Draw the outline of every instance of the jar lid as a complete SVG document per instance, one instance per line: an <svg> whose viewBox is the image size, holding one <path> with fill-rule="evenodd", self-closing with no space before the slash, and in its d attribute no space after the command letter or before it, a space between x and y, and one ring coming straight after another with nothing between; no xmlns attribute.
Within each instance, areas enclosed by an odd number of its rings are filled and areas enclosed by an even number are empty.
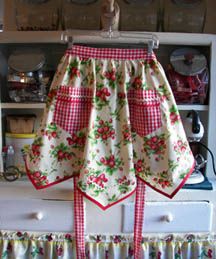
<svg viewBox="0 0 216 259"><path fill-rule="evenodd" d="M36 137L36 134L26 134L12 133L6 133L6 137L14 138L23 139L31 139Z"/></svg>
<svg viewBox="0 0 216 259"><path fill-rule="evenodd" d="M192 48L181 48L172 52L171 56L170 57L170 61L175 71L182 75L191 76L196 75L200 73L206 68L207 64L207 62L206 57L197 50Z"/></svg>
<svg viewBox="0 0 216 259"><path fill-rule="evenodd" d="M8 62L9 67L18 72L31 72L39 70L45 63L45 57L43 53L39 50L31 49L27 49L23 50L17 50L12 53L9 57Z"/></svg>

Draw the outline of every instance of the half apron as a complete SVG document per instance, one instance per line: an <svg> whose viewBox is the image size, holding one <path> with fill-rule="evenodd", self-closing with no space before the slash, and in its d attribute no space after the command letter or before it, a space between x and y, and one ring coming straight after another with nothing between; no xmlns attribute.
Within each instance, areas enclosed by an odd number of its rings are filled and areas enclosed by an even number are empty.
<svg viewBox="0 0 216 259"><path fill-rule="evenodd" d="M138 181L143 182L165 196L172 198L183 185L193 170L194 159L187 140L173 95L163 69L157 60L154 54L148 54L147 50L141 49L128 49L94 48L74 45L71 49L67 50L58 67L48 96L46 107L42 122L34 142L26 155L26 165L29 178L37 189L45 188L66 180L72 177L76 177L76 185L80 194L85 196L103 209L107 208L128 197L136 190Z"/></svg>
<svg viewBox="0 0 216 259"><path fill-rule="evenodd" d="M182 187L193 168L194 159L187 141L178 110L172 93L164 72L154 54L149 55L145 49L123 49L93 48L81 46L73 46L72 49L67 50L58 67L48 97L45 113L36 138L30 149L26 159L28 174L32 182L38 190L66 180L74 176L79 176L78 187L83 194L104 209L129 196L135 191L137 177L157 191L171 198Z"/></svg>

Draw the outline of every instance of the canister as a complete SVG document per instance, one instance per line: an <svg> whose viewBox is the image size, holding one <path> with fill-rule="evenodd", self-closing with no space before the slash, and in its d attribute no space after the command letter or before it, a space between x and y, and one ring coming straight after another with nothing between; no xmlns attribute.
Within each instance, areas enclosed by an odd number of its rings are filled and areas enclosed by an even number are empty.
<svg viewBox="0 0 216 259"><path fill-rule="evenodd" d="M37 115L32 114L20 115L16 114L12 115L8 115L6 116L7 126L7 132L13 133L24 134L30 134L34 131L34 127L36 116Z"/></svg>
<svg viewBox="0 0 216 259"><path fill-rule="evenodd" d="M62 27L65 29L75 29L94 30L99 30L100 28L100 18L101 4L101 0L63 0L62 3Z"/></svg>
<svg viewBox="0 0 216 259"><path fill-rule="evenodd" d="M120 9L120 30L127 31L157 31L159 27L159 21L160 1L158 0L118 0L117 2L119 3Z"/></svg>
<svg viewBox="0 0 216 259"><path fill-rule="evenodd" d="M204 24L205 26L206 8L206 1L204 0L164 0L164 7L163 26L163 30L166 32L184 32L199 33L203 32Z"/></svg>
<svg viewBox="0 0 216 259"><path fill-rule="evenodd" d="M60 4L60 0L15 0L15 14L17 30L22 31L47 31L56 30L58 29L59 21Z"/></svg>
<svg viewBox="0 0 216 259"><path fill-rule="evenodd" d="M14 150L14 166L16 166L21 172L25 172L25 167L22 153L22 149L24 149L28 146L32 144L36 135L34 134L22 134L6 133L5 139L6 145L7 146L12 146Z"/></svg>

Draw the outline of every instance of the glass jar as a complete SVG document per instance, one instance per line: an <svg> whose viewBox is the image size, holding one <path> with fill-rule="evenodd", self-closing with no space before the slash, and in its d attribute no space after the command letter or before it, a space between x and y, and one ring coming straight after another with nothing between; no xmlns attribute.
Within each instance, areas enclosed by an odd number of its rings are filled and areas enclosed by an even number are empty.
<svg viewBox="0 0 216 259"><path fill-rule="evenodd" d="M118 2L120 6L120 29L124 31L132 31L130 30L139 31L157 31L158 29L159 21L159 17L160 1L158 0L119 0Z"/></svg>
<svg viewBox="0 0 216 259"><path fill-rule="evenodd" d="M96 0L63 0L62 5L62 27L65 29L76 29L95 30L99 30L100 28L100 11L101 5L100 1Z"/></svg>
<svg viewBox="0 0 216 259"><path fill-rule="evenodd" d="M22 31L47 31L56 30L58 29L59 19L60 0L15 0L15 13L17 30Z"/></svg>
<svg viewBox="0 0 216 259"><path fill-rule="evenodd" d="M9 57L8 60L8 70L7 81L8 93L11 100L15 102L45 102L49 88L53 75L53 71L49 71L45 70L45 63L46 61L44 53L38 49L30 48L23 48L15 50Z"/></svg>
<svg viewBox="0 0 216 259"><path fill-rule="evenodd" d="M199 33L203 32L204 24L205 26L206 6L206 1L204 0L165 0L164 3L164 13L163 26L163 30L167 32L184 32Z"/></svg>

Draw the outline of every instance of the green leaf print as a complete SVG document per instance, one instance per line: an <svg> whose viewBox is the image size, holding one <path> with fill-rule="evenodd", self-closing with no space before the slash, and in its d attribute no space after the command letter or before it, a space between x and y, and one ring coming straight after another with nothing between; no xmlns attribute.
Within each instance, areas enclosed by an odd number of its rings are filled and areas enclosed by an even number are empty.
<svg viewBox="0 0 216 259"><path fill-rule="evenodd" d="M115 194L113 195L111 196L113 197L109 197L108 200L110 202L115 202L119 199L118 198Z"/></svg>
<svg viewBox="0 0 216 259"><path fill-rule="evenodd" d="M115 172L119 170L120 170L120 168L124 165L122 160L117 157L113 156L115 155L111 155L109 156L101 157L100 159L100 163L98 160L99 165L103 166L103 170L111 176Z"/></svg>
<svg viewBox="0 0 216 259"><path fill-rule="evenodd" d="M97 140L104 143L108 143L107 142L110 138L113 139L115 138L115 131L113 127L112 120L113 119L111 119L107 121L102 120L99 116L97 116L96 121L92 130L89 135L90 139L92 139L93 143L93 145L95 141L97 144Z"/></svg>
<svg viewBox="0 0 216 259"><path fill-rule="evenodd" d="M213 253L212 249L204 248L203 247L201 254L197 257L203 259L209 258L213 258L213 254L211 253Z"/></svg>
<svg viewBox="0 0 216 259"><path fill-rule="evenodd" d="M113 67L113 69L106 71L105 71L104 75L105 77L108 81L108 85L113 89L115 89L117 87L116 80L118 75L117 74L115 69Z"/></svg>
<svg viewBox="0 0 216 259"><path fill-rule="evenodd" d="M96 65L95 71L96 69L96 74L98 74L100 72L101 68L99 65Z"/></svg>
<svg viewBox="0 0 216 259"><path fill-rule="evenodd" d="M172 112L177 113L178 111L178 109L176 105L174 105L169 109L170 113Z"/></svg>
<svg viewBox="0 0 216 259"><path fill-rule="evenodd" d="M75 155L74 153L70 151L70 147L69 146L64 144L65 143L59 143L61 144L52 148L50 152L51 156L54 156L52 157L57 158L57 161L60 162L64 160L66 161L67 160L71 160L72 156L76 156Z"/></svg>
<svg viewBox="0 0 216 259"><path fill-rule="evenodd" d="M121 148L121 142L118 143L114 145L114 146L119 149Z"/></svg>
<svg viewBox="0 0 216 259"><path fill-rule="evenodd" d="M122 194L129 192L130 188L128 185L124 184L123 184L121 185L120 185L118 189L119 189L120 193L124 193Z"/></svg>
<svg viewBox="0 0 216 259"><path fill-rule="evenodd" d="M126 90L128 91L131 86L131 83L130 82L126 82Z"/></svg>
<svg viewBox="0 0 216 259"><path fill-rule="evenodd" d="M102 95L104 94L98 91L98 95L100 94L100 96L96 96L93 98L93 103L94 105L97 110L103 110L101 109L105 106L108 106L109 102L106 98L106 96ZM97 93L95 94L97 95Z"/></svg>
<svg viewBox="0 0 216 259"><path fill-rule="evenodd" d="M31 146L31 151L29 155L30 159L30 161L34 161L38 159L41 155L41 151L40 150L41 148L44 144L43 145L43 141L42 137L37 137L34 141L32 145Z"/></svg>
<svg viewBox="0 0 216 259"><path fill-rule="evenodd" d="M186 173L182 173L181 175L180 173L179 179L184 179L187 174Z"/></svg>
<svg viewBox="0 0 216 259"><path fill-rule="evenodd" d="M33 246L31 254L33 258L37 257L37 255L44 255L43 248L41 247L35 247Z"/></svg>
<svg viewBox="0 0 216 259"><path fill-rule="evenodd" d="M75 58L69 65L66 70L68 74L68 76L70 80L74 78L75 77L79 77L80 75L80 70L78 68L79 63L78 62Z"/></svg>
<svg viewBox="0 0 216 259"><path fill-rule="evenodd" d="M131 76L132 78L135 74L135 69L133 65L131 68Z"/></svg>
<svg viewBox="0 0 216 259"><path fill-rule="evenodd" d="M177 106L174 105L170 108L169 112L171 113L168 115L168 118L170 121L172 125L173 125L179 122L180 120L180 116L178 111Z"/></svg>
<svg viewBox="0 0 216 259"><path fill-rule="evenodd" d="M4 251L2 255L2 259L3 259L8 257L8 251Z"/></svg>
<svg viewBox="0 0 216 259"><path fill-rule="evenodd" d="M158 89L157 89L159 94L161 95L162 99L164 99L169 100L170 94L166 86L163 84L164 85L159 85Z"/></svg>
<svg viewBox="0 0 216 259"><path fill-rule="evenodd" d="M99 189L95 190L94 191L94 195L92 196L97 197L99 196L101 192L105 192L104 191L102 188L101 190Z"/></svg>
<svg viewBox="0 0 216 259"><path fill-rule="evenodd" d="M176 162L173 160L168 160L168 165L171 171L173 172L178 166L178 162Z"/></svg>
<svg viewBox="0 0 216 259"><path fill-rule="evenodd" d="M143 138L144 142L143 146L145 151L150 159L153 154L155 158L155 161L159 161L164 159L164 156L166 148L166 138L169 137L164 134L160 134L160 135L151 136L149 137L145 137Z"/></svg>
<svg viewBox="0 0 216 259"><path fill-rule="evenodd" d="M172 187L173 185L173 183L171 179L169 179L169 176L168 171L165 170L161 172L157 174L158 175L154 177L153 180L157 185L161 185L159 186L164 189L165 188Z"/></svg>
<svg viewBox="0 0 216 259"><path fill-rule="evenodd" d="M85 65L89 66L91 64L91 60L89 59L85 60L81 60L81 65Z"/></svg>
<svg viewBox="0 0 216 259"><path fill-rule="evenodd" d="M87 189L87 184L84 183L80 181L78 183L78 187L83 191L85 192Z"/></svg>
<svg viewBox="0 0 216 259"><path fill-rule="evenodd" d="M181 255L177 253L175 253L175 259L181 259Z"/></svg>
<svg viewBox="0 0 216 259"><path fill-rule="evenodd" d="M47 137L49 139L47 140L54 139L58 139L61 133L61 132L58 128L56 124L54 122L50 122L52 123L47 124L46 128L41 130L42 135Z"/></svg>

